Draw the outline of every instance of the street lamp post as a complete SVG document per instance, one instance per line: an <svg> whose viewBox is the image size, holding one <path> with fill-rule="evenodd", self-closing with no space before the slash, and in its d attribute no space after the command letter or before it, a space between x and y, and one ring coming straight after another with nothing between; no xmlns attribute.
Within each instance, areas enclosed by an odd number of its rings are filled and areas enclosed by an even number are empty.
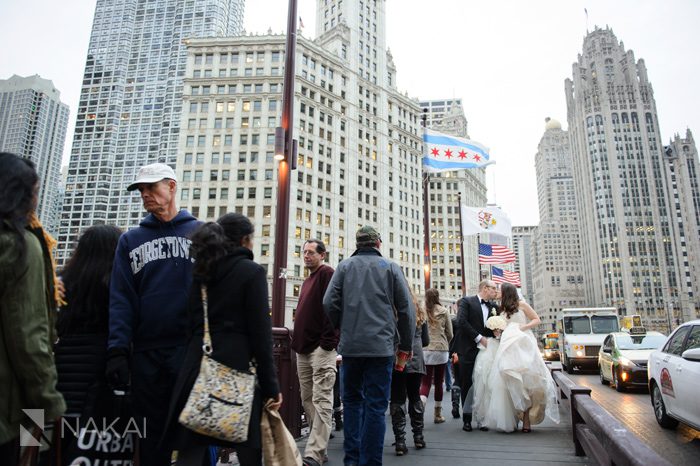
<svg viewBox="0 0 700 466"><path fill-rule="evenodd" d="M291 348L291 331L285 327L286 289L290 196L291 170L296 168L296 141L293 136L295 79L297 0L289 0L286 44L285 69L281 126L275 129L275 158L278 162L278 180L272 294L272 320L274 344L273 350L277 368L280 387L285 402L280 409L280 413L289 430L297 438L301 433L301 411L295 355Z"/></svg>
<svg viewBox="0 0 700 466"><path fill-rule="evenodd" d="M278 184L275 241L275 249L273 271L272 300L272 327L283 327L285 320L288 241L291 170L296 167L296 142L293 136L293 124L295 76L297 0L289 0L286 46L284 87L283 92L283 104L281 126L276 129L275 158L279 161L278 168Z"/></svg>

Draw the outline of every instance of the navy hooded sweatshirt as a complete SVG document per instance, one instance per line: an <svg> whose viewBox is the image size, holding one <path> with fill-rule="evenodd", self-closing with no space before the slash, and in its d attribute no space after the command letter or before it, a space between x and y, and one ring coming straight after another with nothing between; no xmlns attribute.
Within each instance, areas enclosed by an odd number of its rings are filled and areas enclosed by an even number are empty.
<svg viewBox="0 0 700 466"><path fill-rule="evenodd" d="M201 223L185 210L181 210L171 222L161 222L151 213L140 222L140 226L123 234L118 243L111 277L109 313L109 336L108 347L129 349L133 346L134 352L186 344L188 295L192 281L193 260L190 255L191 234Z"/></svg>

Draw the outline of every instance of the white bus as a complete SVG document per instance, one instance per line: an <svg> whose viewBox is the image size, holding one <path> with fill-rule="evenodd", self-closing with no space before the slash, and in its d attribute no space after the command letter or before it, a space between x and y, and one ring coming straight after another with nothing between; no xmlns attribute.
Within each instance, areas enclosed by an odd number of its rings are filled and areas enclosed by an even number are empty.
<svg viewBox="0 0 700 466"><path fill-rule="evenodd" d="M608 334L620 331L617 309L613 307L602 307L600 308L566 308L562 309L559 322L560 340L560 352L562 367L567 373L572 373L575 368L596 369L598 360L598 354L604 340Z"/></svg>

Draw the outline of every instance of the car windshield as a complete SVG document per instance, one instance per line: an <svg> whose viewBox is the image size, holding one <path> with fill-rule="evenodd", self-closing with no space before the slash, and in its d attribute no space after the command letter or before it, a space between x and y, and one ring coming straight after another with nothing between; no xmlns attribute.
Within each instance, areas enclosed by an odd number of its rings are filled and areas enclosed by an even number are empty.
<svg viewBox="0 0 700 466"><path fill-rule="evenodd" d="M591 321L592 321L593 333L598 334L606 334L616 332L620 331L619 330L618 320L616 316L592 316Z"/></svg>
<svg viewBox="0 0 700 466"><path fill-rule="evenodd" d="M622 335L616 337L617 345L620 350L636 350L657 349L661 347L666 340L666 337L659 335Z"/></svg>
<svg viewBox="0 0 700 466"><path fill-rule="evenodd" d="M588 316L577 316L575 317L564 317L564 324L565 332L569 334L590 334L591 332L590 321Z"/></svg>
<svg viewBox="0 0 700 466"><path fill-rule="evenodd" d="M558 340L555 338L544 338L544 342L543 343L544 349L552 349L557 348L558 344Z"/></svg>

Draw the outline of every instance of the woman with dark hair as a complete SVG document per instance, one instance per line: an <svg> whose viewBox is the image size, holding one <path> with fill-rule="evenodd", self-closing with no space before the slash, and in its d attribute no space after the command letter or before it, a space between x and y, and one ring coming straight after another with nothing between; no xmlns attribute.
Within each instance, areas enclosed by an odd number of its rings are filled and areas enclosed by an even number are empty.
<svg viewBox="0 0 700 466"><path fill-rule="evenodd" d="M404 456L408 451L405 440L406 415L405 406L408 397L408 413L410 418L415 447L420 450L426 446L423 433L424 425L424 406L421 400L419 391L422 378L426 371L423 359L423 348L430 343L426 316L420 302L415 296L407 282L408 289L416 316L416 327L412 347L412 357L402 372L392 371L390 409L393 431L395 438L395 452L397 456Z"/></svg>
<svg viewBox="0 0 700 466"><path fill-rule="evenodd" d="M237 213L229 213L214 222L208 222L196 230L192 237L191 251L195 260L193 285L190 306L191 339L182 369L175 388L171 405L166 441L178 451L178 465L200 466L207 453L207 445L235 448L241 466L262 465L261 434L260 424L264 402L273 398L273 410L281 407L282 399L273 362L272 337L268 300L268 287L265 269L253 261L253 225L247 217ZM177 419L185 404L198 374L202 357L203 327L202 284L207 287L209 326L213 349L212 358L233 369L245 371L254 359L258 379L250 422L247 441L235 444L200 435L179 425Z"/></svg>
<svg viewBox="0 0 700 466"><path fill-rule="evenodd" d="M65 303L59 310L57 321L58 340L55 347L55 355L58 378L57 388L63 395L67 403L66 416L71 418L104 419L109 422L123 414L118 408L121 404L108 387L105 377L105 369L107 348L110 280L116 247L122 231L115 226L97 225L89 228L81 235L71 257L60 275L65 289ZM77 439L63 438L60 463L71 464L74 459L88 455L87 451L79 447ZM125 459L131 459L132 450L128 452L124 451Z"/></svg>
<svg viewBox="0 0 700 466"><path fill-rule="evenodd" d="M449 352L449 343L453 337L452 321L445 308L441 305L437 289L431 288L426 291L425 300L428 319L430 338L430 343L424 351L424 356L426 367L426 373L423 377L420 391L421 398L425 404L432 385L436 386L434 397L435 401L434 418L434 423L442 423L446 421L442 415L443 383Z"/></svg>
<svg viewBox="0 0 700 466"><path fill-rule="evenodd" d="M527 433L531 431L531 426L542 422L546 416L558 423L559 417L555 384L543 361L531 329L540 323L539 317L529 304L520 299L516 287L511 284L506 283L501 285L501 295L500 315L505 318L507 324L500 337L500 341L487 383L490 397L488 404L482 411L486 413L483 425L501 431L511 432L517 428L518 420L522 420L522 431Z"/></svg>
<svg viewBox="0 0 700 466"><path fill-rule="evenodd" d="M65 402L56 388L56 370L51 350L54 340L54 316L57 300L51 248L55 245L55 240L45 233L34 213L37 204L38 178L32 162L10 153L0 153L0 391L3 401L0 405L0 465L14 465L18 461L20 422L24 419L22 409L43 409L46 421L52 421L65 411Z"/></svg>
<svg viewBox="0 0 700 466"><path fill-rule="evenodd" d="M108 335L109 293L110 280L116 247L123 230L115 226L105 225L96 225L89 228L82 234L70 259L61 272L61 279L64 284L66 303L60 310L57 322L57 329L59 338L82 333Z"/></svg>

